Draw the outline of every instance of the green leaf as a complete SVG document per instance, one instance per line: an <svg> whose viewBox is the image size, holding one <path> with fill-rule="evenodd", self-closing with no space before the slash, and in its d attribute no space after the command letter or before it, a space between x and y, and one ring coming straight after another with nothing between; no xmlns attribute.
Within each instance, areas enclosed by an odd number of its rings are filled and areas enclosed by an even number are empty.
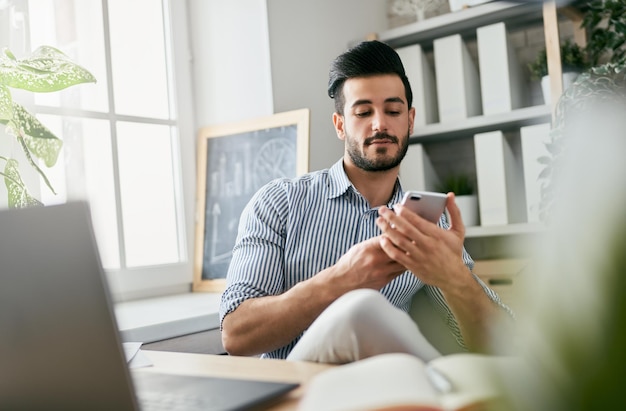
<svg viewBox="0 0 626 411"><path fill-rule="evenodd" d="M613 51L616 53L623 47L626 42L626 38L615 38L613 44ZM626 33L626 25L624 25L623 29Z"/></svg>
<svg viewBox="0 0 626 411"><path fill-rule="evenodd" d="M546 156L542 156L537 159L538 163L545 165L549 165L552 161L550 157Z"/></svg>
<svg viewBox="0 0 626 411"><path fill-rule="evenodd" d="M624 33L626 32L626 22L615 21L615 27L619 32Z"/></svg>
<svg viewBox="0 0 626 411"><path fill-rule="evenodd" d="M0 83L7 86L37 92L49 92L61 90L77 84L92 82L96 82L95 77L86 69L70 60L68 56L56 48L43 46L35 50L32 55L22 60L17 60L7 48L0 55Z"/></svg>
<svg viewBox="0 0 626 411"><path fill-rule="evenodd" d="M51 167L55 165L63 145L63 141L57 138L51 139L34 138L27 135L24 138L25 143L31 153L36 157L42 159L47 167Z"/></svg>
<svg viewBox="0 0 626 411"><path fill-rule="evenodd" d="M48 168L55 165L62 147L62 141L57 137L34 116L18 103L14 103L13 109L15 114L9 126L16 128L12 131L18 136L23 136L26 144L30 152L35 156L43 160Z"/></svg>
<svg viewBox="0 0 626 411"><path fill-rule="evenodd" d="M56 194L56 193L49 180L44 172L33 158L34 157L42 159L47 167L51 167L55 165L61 150L63 142L58 138L49 130L35 117L20 105L14 102L14 118L7 123L7 128L18 140L29 163L40 175L51 191Z"/></svg>
<svg viewBox="0 0 626 411"><path fill-rule="evenodd" d="M551 174L551 169L548 167L546 167L546 168L542 170L538 176L538 179L543 179L548 178Z"/></svg>
<svg viewBox="0 0 626 411"><path fill-rule="evenodd" d="M21 136L17 136L17 139L20 144L27 159L29 163L40 175L46 184L55 195L56 193L45 173L43 171L34 160L29 150L25 141L24 137L20 135Z"/></svg>
<svg viewBox="0 0 626 411"><path fill-rule="evenodd" d="M0 121L4 121L9 120L13 117L13 103L10 91L6 86L0 84Z"/></svg>
<svg viewBox="0 0 626 411"><path fill-rule="evenodd" d="M549 153L554 156L558 154L561 150L560 144L557 143L559 142L555 142L551 143L544 143L544 145Z"/></svg>
<svg viewBox="0 0 626 411"><path fill-rule="evenodd" d="M3 173L1 173L4 177L5 183L8 193L8 204L10 208L21 208L31 206L42 206L43 204L29 193L19 174L19 165L17 161L13 159L8 159Z"/></svg>
<svg viewBox="0 0 626 411"><path fill-rule="evenodd" d="M437 188L438 191L445 193L450 192L454 192L457 196L464 195L469 195L474 194L474 186L468 175L464 174L449 174L444 180Z"/></svg>

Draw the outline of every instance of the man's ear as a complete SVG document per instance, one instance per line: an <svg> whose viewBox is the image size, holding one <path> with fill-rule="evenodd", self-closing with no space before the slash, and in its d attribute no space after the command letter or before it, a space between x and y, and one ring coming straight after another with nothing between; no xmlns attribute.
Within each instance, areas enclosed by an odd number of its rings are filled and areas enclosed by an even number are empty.
<svg viewBox="0 0 626 411"><path fill-rule="evenodd" d="M333 122L337 135L340 140L345 140L345 131L344 127L345 125L344 116L341 115L334 111L333 116Z"/></svg>
<svg viewBox="0 0 626 411"><path fill-rule="evenodd" d="M411 107L408 114L409 114L409 136L413 134L414 132L414 122L416 111L414 107Z"/></svg>

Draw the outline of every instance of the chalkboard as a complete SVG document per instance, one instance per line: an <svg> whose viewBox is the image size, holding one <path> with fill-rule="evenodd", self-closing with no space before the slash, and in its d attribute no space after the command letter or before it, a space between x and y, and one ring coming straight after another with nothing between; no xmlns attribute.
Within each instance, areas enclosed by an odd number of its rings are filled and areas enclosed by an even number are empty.
<svg viewBox="0 0 626 411"><path fill-rule="evenodd" d="M273 179L285 177L290 178L306 173L308 168L309 124L309 109L301 109L243 122L201 128L198 135L197 216L193 291L222 291L236 239L241 212L257 190Z"/></svg>

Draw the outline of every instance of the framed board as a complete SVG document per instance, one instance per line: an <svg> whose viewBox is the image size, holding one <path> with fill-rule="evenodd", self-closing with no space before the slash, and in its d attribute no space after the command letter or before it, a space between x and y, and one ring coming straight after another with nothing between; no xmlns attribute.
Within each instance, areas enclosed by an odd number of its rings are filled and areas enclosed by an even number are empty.
<svg viewBox="0 0 626 411"><path fill-rule="evenodd" d="M240 214L255 192L271 180L283 177L292 178L308 172L309 162L309 109L300 109L237 123L205 127L200 130L198 136L196 229L193 291L221 292L225 288L226 276L238 230Z"/></svg>

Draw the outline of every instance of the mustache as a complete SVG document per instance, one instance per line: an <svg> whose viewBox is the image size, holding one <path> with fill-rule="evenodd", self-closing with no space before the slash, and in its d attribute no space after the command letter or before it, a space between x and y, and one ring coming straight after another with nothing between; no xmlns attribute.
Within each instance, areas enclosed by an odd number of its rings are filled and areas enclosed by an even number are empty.
<svg viewBox="0 0 626 411"><path fill-rule="evenodd" d="M379 132L370 137L366 138L364 141L364 145L369 145L373 143L374 141L379 140L388 140L392 142L397 144L399 141L398 137L383 132Z"/></svg>

